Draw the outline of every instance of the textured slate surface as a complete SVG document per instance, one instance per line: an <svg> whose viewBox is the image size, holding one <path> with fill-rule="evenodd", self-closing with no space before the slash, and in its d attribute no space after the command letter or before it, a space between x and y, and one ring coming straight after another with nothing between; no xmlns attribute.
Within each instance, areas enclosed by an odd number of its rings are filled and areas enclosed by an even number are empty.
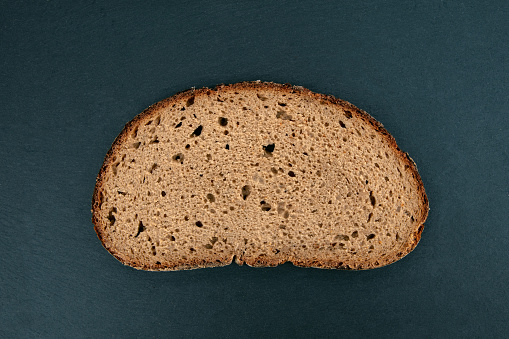
<svg viewBox="0 0 509 339"><path fill-rule="evenodd" d="M399 1L331 2L277 1L237 1L226 4L198 1L172 5L147 2L117 4L90 2L41 1L37 2L3 2L0 13L0 105L1 109L0 164L0 250L0 337L91 337L95 338L182 337L360 337L365 338L508 337L509 296L507 292L509 255L509 156L509 4L498 1L432 1L404 4ZM388 267L364 272L330 271L297 268L287 263L277 268L258 269L235 266L184 272L162 273L140 272L121 265L102 248L91 223L90 203L96 176L108 148L125 123L151 104L184 89L256 79L296 84L352 102L380 120L418 164L432 208L420 244L408 257Z"/></svg>

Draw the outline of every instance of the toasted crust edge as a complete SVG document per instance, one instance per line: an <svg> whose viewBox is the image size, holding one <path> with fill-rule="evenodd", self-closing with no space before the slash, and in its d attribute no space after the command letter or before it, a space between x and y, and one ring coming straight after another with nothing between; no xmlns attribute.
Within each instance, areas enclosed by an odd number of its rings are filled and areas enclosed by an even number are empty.
<svg viewBox="0 0 509 339"><path fill-rule="evenodd" d="M271 82L253 81L248 81L227 85L222 83L211 89L206 87L199 89L192 88L178 93L150 106L126 124L121 132L115 139L105 156L103 163L97 176L92 201L92 220L95 231L103 246L107 250L118 260L124 264L140 270L157 271L170 271L225 266L230 264L234 261L240 265L245 264L255 267L273 267L286 262L292 262L295 266L332 269L363 270L381 267L394 263L410 253L419 243L429 211L429 203L421 177L418 172L416 164L408 154L400 149L392 135L387 131L383 125L366 112L347 102L330 95L316 93L303 87ZM417 219L416 226L409 238L399 249L394 251L394 255L389 255L372 262L342 262L331 260L310 259L306 260L294 258L271 260L264 258L250 258L246 260L233 255L223 258L218 261L196 260L177 261L170 264L151 265L125 258L115 251L105 240L103 236L104 228L99 217L100 209L102 202L102 188L105 177L106 171L121 144L126 141L130 133L143 122L152 118L162 109L193 96L209 94L213 91L242 90L256 90L258 89L272 90L281 92L302 94L317 100L340 106L371 125L375 131L383 135L390 146L394 148L402 161L408 166L407 170L417 182L418 191L421 201L420 218Z"/></svg>

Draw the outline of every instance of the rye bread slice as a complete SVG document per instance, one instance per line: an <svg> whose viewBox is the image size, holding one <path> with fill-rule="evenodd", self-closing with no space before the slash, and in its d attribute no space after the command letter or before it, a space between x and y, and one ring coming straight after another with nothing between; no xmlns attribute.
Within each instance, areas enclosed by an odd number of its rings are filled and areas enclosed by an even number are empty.
<svg viewBox="0 0 509 339"><path fill-rule="evenodd" d="M176 270L229 265L232 261L253 266L274 266L288 261L297 266L348 269L369 269L393 263L412 251L419 241L429 209L427 197L415 164L410 157L399 149L394 139L383 126L368 114L347 102L299 87L256 81L185 91L153 105L128 122L107 153L97 178L92 205L93 221L98 236L105 248L122 263L142 270Z"/></svg>

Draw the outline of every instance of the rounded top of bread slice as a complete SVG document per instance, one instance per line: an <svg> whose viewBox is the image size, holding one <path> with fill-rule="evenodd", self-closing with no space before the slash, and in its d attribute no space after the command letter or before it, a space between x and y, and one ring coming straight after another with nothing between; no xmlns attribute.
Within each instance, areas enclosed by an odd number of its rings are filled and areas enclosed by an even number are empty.
<svg viewBox="0 0 509 339"><path fill-rule="evenodd" d="M365 269L383 266L398 260L413 250L419 241L429 209L426 194L415 164L407 154L400 150L394 139L383 126L368 114L347 102L299 87L258 81L184 91L153 105L126 124L109 150L98 175L92 203L93 222L98 236L107 250L124 264L143 270L174 270L227 265L234 261L254 266L274 266L289 261L299 266L324 268Z"/></svg>

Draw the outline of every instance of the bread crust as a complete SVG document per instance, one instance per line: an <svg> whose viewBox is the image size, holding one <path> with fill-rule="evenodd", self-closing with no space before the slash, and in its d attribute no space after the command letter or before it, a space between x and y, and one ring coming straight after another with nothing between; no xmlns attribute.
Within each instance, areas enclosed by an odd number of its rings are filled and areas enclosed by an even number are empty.
<svg viewBox="0 0 509 339"><path fill-rule="evenodd" d="M96 233L102 244L115 258L124 264L141 270L158 271L167 271L225 266L230 264L234 261L240 265L245 264L255 267L271 267L291 261L295 266L334 269L357 270L370 269L387 265L399 260L412 251L419 243L429 211L429 204L422 180L418 172L416 164L411 157L400 149L392 135L385 129L383 125L366 112L347 102L330 95L319 94L302 87L270 82L248 81L228 85L220 84L213 88L190 89L183 91L150 106L126 124L121 132L116 138L107 153L96 179L96 183L92 199L92 220ZM131 133L144 122L154 118L160 110L176 103L184 101L192 97L197 97L203 95L209 95L213 92L222 91L256 91L259 90L270 90L284 94L291 93L298 93L318 101L340 106L347 112L371 125L375 131L383 136L388 144L393 148L401 161L405 163L405 168L416 181L420 203L420 210L410 237L392 255L388 255L373 262L342 262L328 259L287 257L283 258L275 258L264 257L246 258L242 255L231 255L213 260L183 260L161 264L149 264L129 259L116 252L114 247L106 241L104 220L100 219L100 214L103 197L103 186L106 179L106 170L113 162L121 145L126 141Z"/></svg>

